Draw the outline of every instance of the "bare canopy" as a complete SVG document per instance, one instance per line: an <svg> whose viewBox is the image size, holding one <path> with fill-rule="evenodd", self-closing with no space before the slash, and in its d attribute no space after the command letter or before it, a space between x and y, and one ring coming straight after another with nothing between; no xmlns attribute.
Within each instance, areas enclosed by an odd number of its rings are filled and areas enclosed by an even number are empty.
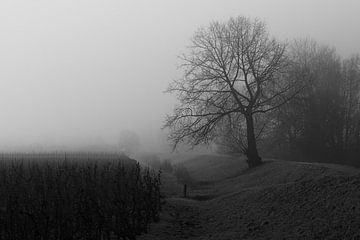
<svg viewBox="0 0 360 240"><path fill-rule="evenodd" d="M247 147L244 151L248 158L248 165L252 167L262 163L258 153L254 128L254 114L265 113L277 108L286 102L290 98L289 93L293 86L281 77L287 63L285 55L286 45L270 38L264 22L241 17L232 18L226 22L213 22L208 27L199 29L194 35L188 48L188 52L181 56L182 63L181 67L184 73L183 78L175 81L170 85L168 91L176 94L180 103L174 110L173 114L167 117L165 126L170 129L169 139L173 141L175 147L179 143L184 141L193 145L208 143L216 137L216 128L225 120L239 114L244 116L246 124Z"/></svg>

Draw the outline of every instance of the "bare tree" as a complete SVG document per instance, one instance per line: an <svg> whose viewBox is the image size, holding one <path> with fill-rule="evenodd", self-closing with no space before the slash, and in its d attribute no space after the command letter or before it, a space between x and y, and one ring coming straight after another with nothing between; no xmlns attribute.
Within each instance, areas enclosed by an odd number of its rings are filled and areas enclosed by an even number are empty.
<svg viewBox="0 0 360 240"><path fill-rule="evenodd" d="M216 139L213 140L216 145L217 152L231 154L245 153L247 149L247 144L246 131L247 133L246 125L246 121L244 117L241 113L233 113L224 118L222 122L218 124L216 135ZM268 128L270 129L271 123L272 122L269 116L258 115L254 117L254 121L255 137L258 144L262 139L267 136Z"/></svg>
<svg viewBox="0 0 360 240"><path fill-rule="evenodd" d="M208 143L216 137L216 127L227 117L233 114L241 114L245 117L246 129L246 147L244 151L248 158L249 167L253 167L262 163L258 153L254 125L254 114L264 114L277 108L286 102L292 96L288 93L293 89L292 85L284 80L282 73L287 63L285 53L286 45L270 38L264 22L239 16L224 23L214 22L205 28L200 28L194 35L188 48L189 52L181 56L182 63L181 67L184 72L183 78L174 81L169 87L168 92L176 93L180 103L174 110L173 115L168 116L164 125L170 129L169 139L173 141L175 147L182 141L195 145L202 143Z"/></svg>

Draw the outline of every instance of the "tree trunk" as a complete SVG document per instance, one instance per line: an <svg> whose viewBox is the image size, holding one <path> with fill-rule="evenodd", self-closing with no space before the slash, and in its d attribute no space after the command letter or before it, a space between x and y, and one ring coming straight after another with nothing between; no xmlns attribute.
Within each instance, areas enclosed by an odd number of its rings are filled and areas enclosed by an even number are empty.
<svg viewBox="0 0 360 240"><path fill-rule="evenodd" d="M246 120L247 134L247 146L246 153L245 153L248 159L247 161L249 168L255 167L261 164L262 162L261 158L258 153L254 128L254 123L252 114L247 116L245 116Z"/></svg>

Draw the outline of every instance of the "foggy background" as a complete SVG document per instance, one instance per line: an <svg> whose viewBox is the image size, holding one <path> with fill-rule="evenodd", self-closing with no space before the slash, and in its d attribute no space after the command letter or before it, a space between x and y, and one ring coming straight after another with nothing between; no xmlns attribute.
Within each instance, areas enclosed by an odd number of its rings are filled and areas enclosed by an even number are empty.
<svg viewBox="0 0 360 240"><path fill-rule="evenodd" d="M111 148L117 144L119 136L124 131L133 131L140 137L141 147L145 150L153 149L157 151L167 146L165 132L161 130L165 116L170 113L176 103L175 97L164 93L169 83L181 75L177 67L177 56L186 50L190 38L198 27L206 25L213 20L225 20L232 16L241 15L260 18L268 24L269 31L280 40L290 40L301 37L311 37L321 43L335 47L342 56L347 57L352 53L360 52L359 10L360 4L358 0L329 1L323 0L290 1L282 0L274 1L256 1L156 0L127 1L123 0L56 0L1 0L0 5L0 117L0 150L58 150L83 148L94 146L101 148Z"/></svg>

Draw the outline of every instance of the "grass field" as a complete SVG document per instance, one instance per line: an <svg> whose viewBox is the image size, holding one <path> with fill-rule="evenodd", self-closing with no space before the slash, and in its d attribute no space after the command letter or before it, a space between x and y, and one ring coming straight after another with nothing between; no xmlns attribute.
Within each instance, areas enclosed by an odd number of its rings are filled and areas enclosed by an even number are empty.
<svg viewBox="0 0 360 240"><path fill-rule="evenodd" d="M201 155L182 162L199 185L190 190L188 198L172 197L167 199L160 223L153 225L151 232L139 239L211 239L215 240L236 239L357 239L360 235L360 179L359 170L341 165L266 160L264 164L255 169L248 170L242 158L217 155Z"/></svg>

